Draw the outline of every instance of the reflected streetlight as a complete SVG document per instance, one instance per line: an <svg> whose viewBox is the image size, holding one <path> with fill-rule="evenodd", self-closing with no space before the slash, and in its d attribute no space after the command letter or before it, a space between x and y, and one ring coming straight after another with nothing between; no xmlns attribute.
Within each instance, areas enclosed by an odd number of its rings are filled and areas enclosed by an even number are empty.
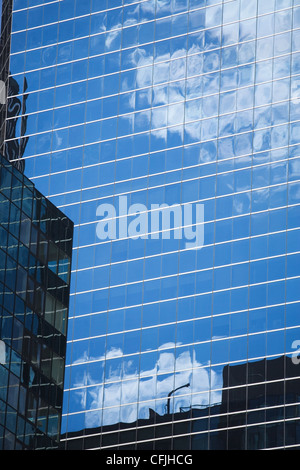
<svg viewBox="0 0 300 470"><path fill-rule="evenodd" d="M190 387L190 383L188 383L186 384L181 386L177 388L172 390L168 395L167 408L167 414L170 414L170 403L171 395L175 392L182 388L189 387Z"/></svg>

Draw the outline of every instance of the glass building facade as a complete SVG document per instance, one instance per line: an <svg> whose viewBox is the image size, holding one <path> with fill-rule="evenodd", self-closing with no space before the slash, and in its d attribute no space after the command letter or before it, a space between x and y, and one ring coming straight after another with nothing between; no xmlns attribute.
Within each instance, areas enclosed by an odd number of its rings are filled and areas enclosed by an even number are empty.
<svg viewBox="0 0 300 470"><path fill-rule="evenodd" d="M300 0L26 0L13 0L10 73L18 86L10 99L18 98L27 127L15 126L13 135L6 137L6 146L25 136L27 145L20 149L28 178L75 223L62 433L65 448L139 449L239 449L300 447L298 372L300 277L300 28Z"/></svg>
<svg viewBox="0 0 300 470"><path fill-rule="evenodd" d="M36 190L33 183L1 155L0 160L0 450L41 449L58 448L62 411L64 370L65 357L72 246L72 223Z"/></svg>

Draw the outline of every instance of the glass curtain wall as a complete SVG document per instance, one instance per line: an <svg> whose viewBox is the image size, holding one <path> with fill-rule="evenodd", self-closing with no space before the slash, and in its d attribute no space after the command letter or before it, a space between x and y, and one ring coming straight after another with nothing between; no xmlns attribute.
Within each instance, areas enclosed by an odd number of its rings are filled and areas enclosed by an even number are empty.
<svg viewBox="0 0 300 470"><path fill-rule="evenodd" d="M64 442L76 446L71 433L95 432L94 448L136 448L138 421L154 419L154 435L142 438L144 448L165 448L169 445L179 448L214 448L214 436L221 425L225 436L225 448L265 448L299 445L298 396L293 394L291 409L285 387L290 381L285 364L278 379L283 390L273 394L281 397L279 402L267 398L273 395L267 386L267 362L285 357L296 367L299 330L300 254L299 243L300 61L300 0L63 0L14 0L11 46L10 71L19 86L18 99L26 103L27 143L23 153L26 176L75 222L63 422ZM254 420L248 412L243 421L229 421L236 432L228 430L220 414L234 415L233 397L240 384L262 386L241 409L249 410L256 399L262 411ZM175 416L189 411L203 413L202 424L179 432L188 438L188 444L173 440ZM283 405L288 412L278 415L270 432L268 406L274 411ZM248 377L253 363L266 366ZM161 420L168 424L163 438L159 433ZM21 135L22 129L17 127L15 137L7 138L7 145ZM246 429L242 444L236 437L240 428ZM114 443L108 439L111 427L117 430ZM245 377L237 381L235 366ZM232 392L226 402L223 390ZM296 430L289 435L288 426Z"/></svg>
<svg viewBox="0 0 300 470"><path fill-rule="evenodd" d="M0 156L0 398L0 450L9 450L58 448L61 425L68 309L72 247L72 223L36 190L33 185L22 173L3 157Z"/></svg>

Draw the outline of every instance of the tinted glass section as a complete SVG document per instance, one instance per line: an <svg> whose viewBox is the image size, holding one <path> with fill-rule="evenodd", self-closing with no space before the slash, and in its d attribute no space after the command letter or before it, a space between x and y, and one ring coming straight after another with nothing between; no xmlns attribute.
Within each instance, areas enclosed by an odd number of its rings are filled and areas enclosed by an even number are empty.
<svg viewBox="0 0 300 470"><path fill-rule="evenodd" d="M0 163L0 409L0 449L34 449L57 448L61 423L68 309L73 226L69 219L39 193L28 179L5 159L1 156Z"/></svg>

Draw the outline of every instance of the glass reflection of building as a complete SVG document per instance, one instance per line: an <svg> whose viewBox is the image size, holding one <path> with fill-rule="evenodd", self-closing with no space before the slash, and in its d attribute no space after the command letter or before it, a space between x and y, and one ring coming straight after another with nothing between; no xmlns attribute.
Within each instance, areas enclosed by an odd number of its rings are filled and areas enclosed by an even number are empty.
<svg viewBox="0 0 300 470"><path fill-rule="evenodd" d="M141 419L133 423L121 423L98 428L89 428L82 431L69 433L66 445L66 449L95 449L100 448L133 449L125 444L131 441L136 443L135 450L188 450L192 449L205 450L242 450L246 449L257 450L267 448L280 448L285 444L291 448L297 449L300 429L299 412L299 379L298 365L285 355L274 359L265 359L237 365L226 365L223 370L223 387L221 401L211 406L181 407L173 413L158 414L149 408L149 419ZM66 438L63 434L62 447Z"/></svg>
<svg viewBox="0 0 300 470"><path fill-rule="evenodd" d="M244 438L244 448L300 446L298 427L298 396L291 407L285 387L298 379L286 377L284 367L279 380L284 393L277 404L259 403L254 427L250 426L253 413L244 413L240 421L234 408L234 396L239 397L239 384L224 380L223 371L249 367L283 357L290 359L300 338L299 321L300 282L299 271L299 198L300 0L98 0L30 1L14 0L10 70L19 87L17 98L26 106L27 144L23 154L26 176L75 222L63 422L65 446L76 446L75 434L97 428L99 448L136 448L137 423L152 416L165 419L169 393L187 383L191 384L171 394L168 432L143 439L144 448L159 448L173 433L172 421L183 410L215 410L210 422L221 422L220 403L224 403L224 391L229 390L227 423L237 423L224 431L225 449L234 447L236 431L244 426L247 436L258 427L262 437ZM98 240L96 207L103 203L116 205L120 195L127 196L128 204L150 204L205 205L204 246L197 250L186 247L183 239L156 237ZM205 428L206 438L188 440L191 448L213 448L215 426ZM262 386L266 391L264 401L269 397L266 375L246 381L246 390ZM284 431L282 441L268 438L269 416L279 410L272 433ZM177 437L176 448L184 448L188 429ZM119 428L115 442L109 443L109 426ZM20 127L7 143L22 137ZM293 425L295 439L288 438Z"/></svg>

